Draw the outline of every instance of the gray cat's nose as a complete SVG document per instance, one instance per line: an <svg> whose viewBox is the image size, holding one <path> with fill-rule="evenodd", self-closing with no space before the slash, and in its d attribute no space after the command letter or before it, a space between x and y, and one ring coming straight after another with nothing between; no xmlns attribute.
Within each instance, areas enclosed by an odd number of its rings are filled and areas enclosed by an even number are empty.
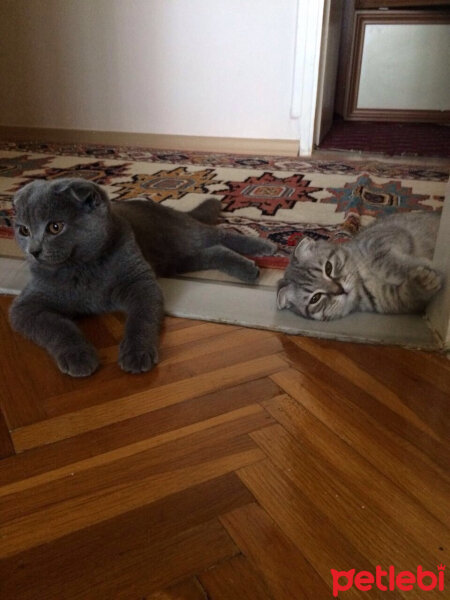
<svg viewBox="0 0 450 600"><path fill-rule="evenodd" d="M38 258L39 257L41 253L41 249L37 249L39 250L30 251L30 253L34 258Z"/></svg>

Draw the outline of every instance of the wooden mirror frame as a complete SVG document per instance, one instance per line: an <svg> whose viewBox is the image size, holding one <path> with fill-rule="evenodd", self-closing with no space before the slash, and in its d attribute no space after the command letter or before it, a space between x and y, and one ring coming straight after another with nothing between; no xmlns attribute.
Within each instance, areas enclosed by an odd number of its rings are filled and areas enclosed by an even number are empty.
<svg viewBox="0 0 450 600"><path fill-rule="evenodd" d="M344 118L349 120L425 122L450 123L450 111L410 109L368 108L358 108L357 104L361 72L363 50L366 24L445 24L450 23L450 12L428 11L393 11L355 11L353 38L344 105Z"/></svg>

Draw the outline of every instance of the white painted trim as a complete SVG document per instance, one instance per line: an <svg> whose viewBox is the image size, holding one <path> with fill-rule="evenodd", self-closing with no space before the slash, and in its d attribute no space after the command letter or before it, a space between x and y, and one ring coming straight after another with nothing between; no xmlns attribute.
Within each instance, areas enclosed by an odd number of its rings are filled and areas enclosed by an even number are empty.
<svg viewBox="0 0 450 600"><path fill-rule="evenodd" d="M296 29L296 36L294 54L293 79L292 87L291 106L290 115L292 119L300 119L302 79L303 67L305 47L304 48L305 41L301 36L302 33L301 28L301 20L299 16L300 6L300 0L297 0Z"/></svg>
<svg viewBox="0 0 450 600"><path fill-rule="evenodd" d="M298 0L297 15L297 28L292 98L291 105L291 118L299 118L300 156L309 156L313 153L314 133L321 46L323 25L324 0Z"/></svg>

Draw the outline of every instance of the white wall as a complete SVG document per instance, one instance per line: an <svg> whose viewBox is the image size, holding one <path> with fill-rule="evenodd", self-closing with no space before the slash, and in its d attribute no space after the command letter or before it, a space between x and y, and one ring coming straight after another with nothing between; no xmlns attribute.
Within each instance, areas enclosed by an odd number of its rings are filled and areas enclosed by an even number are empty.
<svg viewBox="0 0 450 600"><path fill-rule="evenodd" d="M0 125L204 136L280 139L299 139L299 120L290 116L296 28L297 0L0 0Z"/></svg>

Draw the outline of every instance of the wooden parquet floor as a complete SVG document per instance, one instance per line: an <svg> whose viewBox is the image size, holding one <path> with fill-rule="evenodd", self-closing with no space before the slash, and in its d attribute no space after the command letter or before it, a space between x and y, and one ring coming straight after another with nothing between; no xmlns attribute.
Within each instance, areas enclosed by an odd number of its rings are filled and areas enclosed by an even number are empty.
<svg viewBox="0 0 450 600"><path fill-rule="evenodd" d="M118 314L84 320L81 326L100 351L103 366L93 377L77 380L61 375L44 351L11 332L6 317L11 298L0 297L1 348L0 493L0 597L4 600L242 600L325 600L333 597L331 569L374 572L377 565L416 572L418 565L437 574L437 564L449 564L450 489L449 448L450 361L441 356L395 347L378 347L316 340L212 323L166 318L161 344L161 362L152 372L139 376L124 374L115 363L124 322ZM420 590L362 591L354 587L338 593L340 599L369 598L445 599L445 592Z"/></svg>

